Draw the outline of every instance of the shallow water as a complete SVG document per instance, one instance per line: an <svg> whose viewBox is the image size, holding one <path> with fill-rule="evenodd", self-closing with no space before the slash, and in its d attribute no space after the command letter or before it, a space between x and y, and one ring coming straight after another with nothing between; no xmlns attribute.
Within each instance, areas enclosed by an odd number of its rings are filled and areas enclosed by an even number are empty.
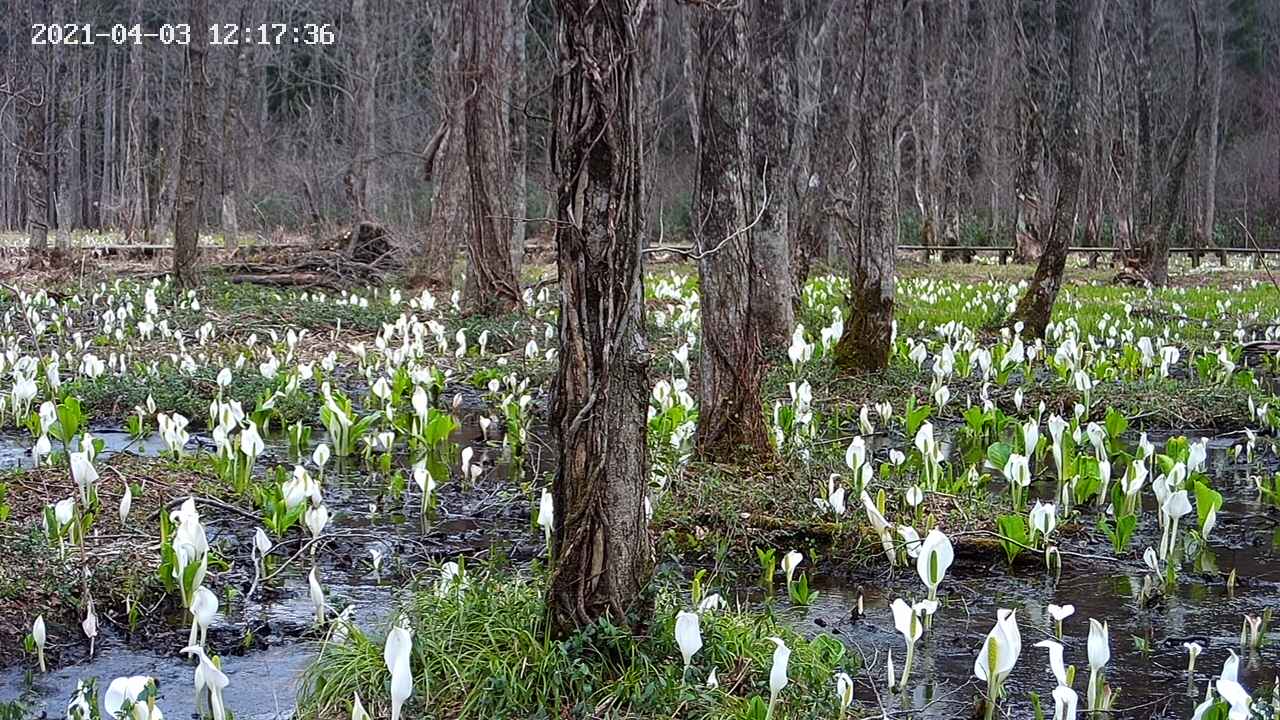
<svg viewBox="0 0 1280 720"><path fill-rule="evenodd" d="M974 676L974 660L1000 608L1016 609L1023 644L1021 656L1007 683L1013 717L1032 717L1030 693L1038 693L1047 716L1052 716L1051 692L1056 683L1049 670L1047 650L1033 645L1053 635L1053 622L1047 611L1048 603L1075 605L1075 613L1064 622L1065 662L1076 667L1075 685L1083 714L1089 670L1086 648L1090 617L1108 623L1111 655L1104 677L1117 693L1117 718L1188 718L1231 650L1241 655L1240 682L1257 693L1280 673L1280 644L1273 639L1257 652L1241 651L1240 635L1244 614L1259 615L1280 602L1280 545L1274 535L1280 514L1257 503L1242 465L1232 464L1225 451L1230 442L1212 441L1209 470L1225 500L1210 540L1212 557L1203 561L1218 572L1196 572L1186 565L1173 589L1158 603L1139 608L1138 597L1143 584L1142 548L1159 543L1153 512L1147 511L1124 559L1064 558L1060 578L1046 572L1040 559L1023 553L1013 571L1000 559L984 563L960 556L943 582L939 594L942 605L918 646L906 695L886 691L887 651L892 651L896 677L901 678L906 642L894 628L890 604L896 598L922 600L925 590L913 566L858 580L818 582L821 594L810 607L786 607L781 615L807 636L829 631L866 656L868 667L856 679L858 700L890 711L912 709L921 718L966 718L985 689ZM1204 647L1192 679L1187 674L1186 641L1197 641ZM1112 549L1066 541L1061 549L1110 557ZM1234 596L1228 593L1226 578L1233 568L1239 577ZM1146 637L1150 650L1141 653L1132 638ZM860 593L865 615L854 618Z"/></svg>
<svg viewBox="0 0 1280 720"><path fill-rule="evenodd" d="M912 709L921 718L967 718L981 689L973 676L973 659L999 608L1016 608L1023 641L1022 655L1007 685L1013 717L1031 717L1029 693L1038 692L1047 708L1054 681L1048 670L1046 651L1033 645L1053 632L1045 605L1073 603L1077 612L1065 622L1066 661L1077 666L1075 687L1082 697L1089 672L1085 650L1090 617L1109 622L1112 656L1105 675L1118 694L1119 718L1187 718L1232 648L1238 652L1243 615L1260 613L1280 597L1280 550L1274 537L1279 513L1257 504L1242 464L1232 463L1225 452L1230 439L1211 442L1210 473L1226 498L1212 542L1218 573L1185 571L1168 597L1154 607L1138 608L1137 596L1142 583L1141 549L1159 539L1152 514L1147 512L1126 557L1112 560L1110 549L1071 540L1063 541L1062 550L1105 556L1106 560L1065 557L1060 578L1048 576L1038 559L1023 557L1012 571L1002 562L960 557L941 586L942 607L917 648L909 692L903 697L884 690L886 654L890 649L899 676L906 650L887 605L896 597L920 599L924 590L912 567L851 579L816 578L820 596L811 607L782 607L781 616L804 634L831 633L867 659L868 667L855 678L859 701L891 712ZM529 529L528 504L507 479L499 438L485 446L474 414L467 416L455 440L474 447L488 470L475 489L462 492L457 478L442 490L439 514L425 535L420 532L416 488L407 502L384 497L385 482L352 464L327 476L324 497L335 517L327 532L333 537L316 560L329 602L336 608L350 607L355 625L374 632L386 626L406 577L436 561L462 554L482 554L494 548L518 560L540 553L539 537ZM317 650L306 580L312 561L304 557L294 562L270 588L220 614L210 632L210 645L221 654L231 681L225 696L236 717L261 719L291 716L299 674ZM170 717L187 717L194 711L190 666L176 651L184 644L186 619L177 612L154 638L127 638L114 627L104 627L95 658L37 678L28 689L23 668L0 670L0 701L24 696L35 712L60 717L77 680L97 676L102 687L119 675L148 674L160 679L161 705ZM1241 681L1256 690L1280 671L1280 643L1273 642L1241 662ZM251 542L251 525L211 522L211 540L240 544ZM1187 678L1184 641L1195 640L1205 647L1193 678ZM369 548L387 553L379 583L374 579ZM1234 567L1240 578L1234 597L1228 595L1224 577ZM300 545L296 531L276 556L291 557ZM249 577L235 576L217 580L247 590ZM1149 637L1150 652L1138 652L1131 637ZM288 450L276 442L268 451L284 463ZM242 651L238 645L248 630L254 637L253 649ZM866 614L852 616L861 594ZM112 448L113 434L98 430Z"/></svg>
<svg viewBox="0 0 1280 720"><path fill-rule="evenodd" d="M136 455L153 457L158 455L167 449L159 433L152 433L140 439L135 439L123 430L108 428L94 428L89 430L93 437L103 440L104 446L98 457L104 459L121 452L128 452ZM35 441L29 435L12 433L0 437L0 471L19 467L28 468L33 466L30 450ZM78 442L73 441L73 451L78 449ZM58 442L53 440L55 448L59 447Z"/></svg>
<svg viewBox="0 0 1280 720"><path fill-rule="evenodd" d="M194 717L195 705L192 687L193 668L171 655L141 651L117 640L103 643L94 662L63 668L45 675L36 675L32 686L28 688L20 671L10 670L0 674L0 699L22 698L31 702L30 710L37 718L44 712L50 717L63 717L66 703L79 680L97 675L100 692L104 692L107 684L115 677L140 674L156 677L160 696L159 705L169 718ZM265 720L291 716L295 704L296 678L313 654L308 647L293 644L224 659L224 669L230 680L227 692L228 703L238 719Z"/></svg>
<svg viewBox="0 0 1280 720"><path fill-rule="evenodd" d="M407 577L428 568L430 563L462 555L476 556L496 548L513 558L533 556L541 539L529 531L528 503L512 497L500 432L491 427L486 440L480 430L478 414L465 408L453 442L475 448L475 461L487 467L472 489L463 491L458 477L441 489L436 514L424 535L420 525L420 496L415 485L398 500L385 496L386 481L350 461L334 458L324 478L324 498L334 516L325 533L330 539L317 553L315 561L332 615L349 608L351 621L362 629L377 632L388 625ZM237 718L260 719L290 717L294 711L299 674L315 656L320 638L312 627L314 612L306 581L313 562L305 553L292 561L268 587L260 587L251 600L243 601L253 577L237 570L215 580L213 587L235 586L241 595L229 609L220 594L220 610L209 630L208 649L223 656L223 668L231 679L224 697ZM0 669L0 702L22 699L34 716L61 717L78 681L97 676L101 692L114 677L142 674L159 679L160 706L170 718L188 717L195 713L191 665L178 651L185 645L190 616L176 610L135 637L107 622L101 623L95 656L28 681L26 666ZM201 508L211 544L231 546L237 559L247 558L254 526L214 508ZM153 455L164 449L162 443L131 443L126 433L109 430L92 431L108 443L104 453L125 451ZM0 467L30 466L26 438L0 442ZM278 564L298 553L305 530L294 529L272 552ZM289 447L279 438L270 438L260 465L289 464ZM370 549L386 554L379 573L374 572ZM314 431L313 444L326 441L323 430ZM188 449L206 440L194 435ZM252 637L250 650L242 647L245 636ZM51 631L50 647L59 644Z"/></svg>
<svg viewBox="0 0 1280 720"><path fill-rule="evenodd" d="M1273 603L1280 588L1280 562L1273 562L1229 598L1223 582L1213 585L1184 578L1160 607L1138 609L1136 597L1142 577L1081 561L1069 561L1058 581L1045 576L1005 577L973 567L955 568L944 583L943 606L934 617L933 628L918 644L907 698L885 692L886 651L892 648L896 676L901 676L906 644L894 628L888 605L898 595L891 588L919 595L920 583L913 575L885 583L886 587L863 586L865 616L858 620L850 618L860 590L852 587L824 587L818 601L809 608L790 608L785 614L801 631L830 631L866 654L869 670L858 678L858 698L872 706L881 701L887 709L921 708L920 717L960 718L983 690L972 673L975 657L1000 608L1015 608L1023 640L1022 655L1007 684L1015 717L1030 717L1029 692L1037 692L1048 707L1055 682L1047 667L1047 651L1033 644L1052 635L1053 623L1046 610L1047 603L1074 604L1076 612L1063 623L1067 663L1076 665L1076 688L1082 698L1089 671L1085 646L1091 617L1108 623L1112 651L1105 678L1119 693L1116 704L1122 716L1187 718L1232 648L1240 653L1239 636L1244 613L1257 614ZM1273 641L1256 654L1243 656L1240 679L1248 688L1260 688L1280 669L1280 648ZM1186 641L1195 640L1206 648L1197 663L1194 688L1188 686ZM1137 650L1131 637L1149 637L1152 649L1145 655Z"/></svg>

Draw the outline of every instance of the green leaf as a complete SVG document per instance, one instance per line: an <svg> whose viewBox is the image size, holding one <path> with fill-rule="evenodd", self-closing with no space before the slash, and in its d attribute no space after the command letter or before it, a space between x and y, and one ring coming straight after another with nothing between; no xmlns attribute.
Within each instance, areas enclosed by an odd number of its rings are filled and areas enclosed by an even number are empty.
<svg viewBox="0 0 1280 720"><path fill-rule="evenodd" d="M1223 496L1203 482L1197 481L1194 486L1195 502L1199 523L1198 527L1203 531L1209 514L1221 508L1223 501Z"/></svg>
<svg viewBox="0 0 1280 720"><path fill-rule="evenodd" d="M968 408L964 413L964 418L968 427L976 433L982 432L981 431L986 419L986 414L976 405Z"/></svg>
<svg viewBox="0 0 1280 720"><path fill-rule="evenodd" d="M56 408L57 426L57 437L68 445L77 433L83 416L79 400L74 396L69 396Z"/></svg>
<svg viewBox="0 0 1280 720"><path fill-rule="evenodd" d="M987 449L987 460L995 469L1003 471L1012 453L1012 446L1008 443L1001 442L990 445Z"/></svg>
<svg viewBox="0 0 1280 720"><path fill-rule="evenodd" d="M1126 431L1129 425L1128 418L1114 408L1109 408L1105 420L1105 428L1110 439L1117 440Z"/></svg>
<svg viewBox="0 0 1280 720"><path fill-rule="evenodd" d="M1007 555L1008 562L1012 565L1016 558L1025 549L1020 546L1028 544L1028 530L1025 518L1020 514L1001 515L997 521L997 526L1000 536L1000 542Z"/></svg>

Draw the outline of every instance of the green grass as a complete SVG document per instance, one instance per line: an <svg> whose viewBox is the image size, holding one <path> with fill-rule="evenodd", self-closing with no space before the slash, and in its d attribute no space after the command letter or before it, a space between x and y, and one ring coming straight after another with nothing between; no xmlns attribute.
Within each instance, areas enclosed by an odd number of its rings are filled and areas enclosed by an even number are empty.
<svg viewBox="0 0 1280 720"><path fill-rule="evenodd" d="M388 304L385 292L378 298L370 297L368 305L334 302L341 294L326 290L319 292L290 289L270 289L243 283L228 283L212 275L200 291L200 296L210 310L223 315L240 326L253 322L265 325L292 326L314 330L333 330L340 327L346 330L372 332L381 329L383 324L392 322L407 308ZM369 297L369 292L360 292L361 296ZM318 301L321 292L326 301Z"/></svg>
<svg viewBox="0 0 1280 720"><path fill-rule="evenodd" d="M780 635L792 649L789 676L775 719L836 715L833 672L853 672L857 662L838 641L826 636L807 640L782 627L767 611L727 610L702 615L701 629L704 644L686 678L674 637L674 618L683 594L667 586L657 593L654 621L637 636L605 621L565 640L551 640L543 633L543 581L525 575L483 570L472 573L468 589L442 597L429 590L416 592L406 610L414 631L413 661L414 695L406 710L408 717L454 718L667 717L746 718L752 697L769 698L768 680L774 646L767 638ZM357 691L374 717L388 714L390 677L382 659L382 642L353 629L347 642L326 644L303 677L300 706L303 717L345 716ZM705 679L715 667L721 688L707 689Z"/></svg>
<svg viewBox="0 0 1280 720"><path fill-rule="evenodd" d="M65 384L65 392L78 397L87 416L95 422L118 424L138 406L144 406L149 395L154 399L157 408L165 412L179 412L190 420L192 429L201 428L207 424L210 404L217 395L216 376L219 368L210 366L198 369L193 376L183 373L173 364L160 364L152 376L140 373L117 376L105 375L94 378L78 378ZM248 410L252 410L253 398L263 397L274 385L255 371L234 373L233 382L226 392L229 397L243 398ZM300 420L312 424L317 423L318 409L307 393L296 393L279 401L277 407L284 426Z"/></svg>

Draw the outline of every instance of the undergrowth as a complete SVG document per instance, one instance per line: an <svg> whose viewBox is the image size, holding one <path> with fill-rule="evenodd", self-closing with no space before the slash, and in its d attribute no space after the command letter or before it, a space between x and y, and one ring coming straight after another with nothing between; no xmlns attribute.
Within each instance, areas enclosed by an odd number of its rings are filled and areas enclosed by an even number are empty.
<svg viewBox="0 0 1280 720"><path fill-rule="evenodd" d="M839 641L824 635L808 641L779 624L768 611L730 609L701 613L702 646L686 676L674 636L675 616L684 594L666 586L657 592L654 621L638 636L605 621L561 641L547 636L543 622L545 582L539 577L499 570L474 571L463 589L439 595L434 589L415 592L404 611L414 632L412 662L415 691L405 711L409 717L452 718L686 717L695 718L754 718L768 698L775 635L792 648L787 684L773 718L805 718L837 714L834 672L853 672L857 662ZM374 717L388 715L390 674L383 660L383 640L351 627L345 641L326 643L304 674L299 705L300 717L347 716L356 691ZM719 687L708 687L707 678L714 668Z"/></svg>

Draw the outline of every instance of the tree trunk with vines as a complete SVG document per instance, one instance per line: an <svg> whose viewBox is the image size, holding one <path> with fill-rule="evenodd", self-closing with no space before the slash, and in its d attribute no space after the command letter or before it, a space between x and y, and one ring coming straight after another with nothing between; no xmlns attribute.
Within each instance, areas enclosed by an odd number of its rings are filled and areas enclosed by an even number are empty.
<svg viewBox="0 0 1280 720"><path fill-rule="evenodd" d="M559 61L552 145L556 191L556 246L560 289L560 359L551 421L558 435L559 466L554 483L554 566L546 608L553 631L562 636L605 617L619 626L643 623L650 609L643 592L652 574L653 556L645 507L648 477L647 433L648 384L641 249L643 230L641 129L638 96L640 0L557 0Z"/></svg>

